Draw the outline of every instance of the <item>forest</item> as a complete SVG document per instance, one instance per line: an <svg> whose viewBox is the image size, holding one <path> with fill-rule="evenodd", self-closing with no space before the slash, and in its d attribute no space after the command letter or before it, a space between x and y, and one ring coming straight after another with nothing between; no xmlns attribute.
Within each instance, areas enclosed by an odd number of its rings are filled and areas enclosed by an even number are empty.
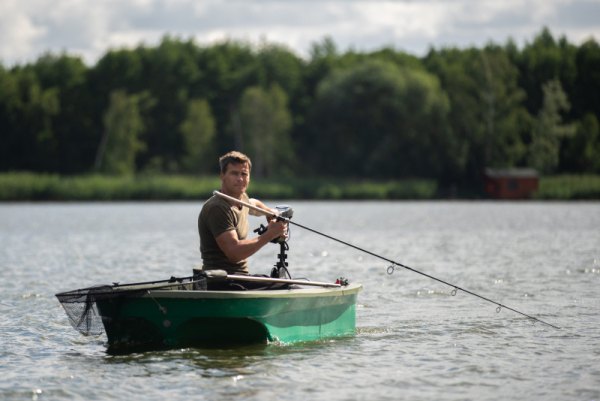
<svg viewBox="0 0 600 401"><path fill-rule="evenodd" d="M253 178L278 179L318 177L352 180L384 180L417 179L435 180L440 187L475 185L485 168L533 167L542 175L579 174L600 175L600 47L593 37L578 46L544 28L520 48L511 39L504 44L490 43L481 48L431 48L422 58L388 47L371 52L339 51L331 37L313 44L308 57L300 57L285 46L264 42L257 45L233 40L199 47L193 40L165 36L158 45L108 50L92 67L85 64L80 57L67 54L42 54L35 62L7 67L0 63L0 172L48 173L69 176L93 173L112 176L132 176L154 174L208 176L217 174L217 156L235 148L249 154L253 161Z"/></svg>

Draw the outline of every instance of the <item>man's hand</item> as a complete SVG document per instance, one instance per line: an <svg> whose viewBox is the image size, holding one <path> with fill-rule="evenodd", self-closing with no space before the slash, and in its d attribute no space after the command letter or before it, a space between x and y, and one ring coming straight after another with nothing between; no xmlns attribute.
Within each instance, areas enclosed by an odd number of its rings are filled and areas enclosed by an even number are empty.
<svg viewBox="0 0 600 401"><path fill-rule="evenodd" d="M274 239L281 238L287 241L288 235L288 223L284 221L279 221L276 219L271 218L268 222L267 230L262 235L269 239L269 241L276 240Z"/></svg>

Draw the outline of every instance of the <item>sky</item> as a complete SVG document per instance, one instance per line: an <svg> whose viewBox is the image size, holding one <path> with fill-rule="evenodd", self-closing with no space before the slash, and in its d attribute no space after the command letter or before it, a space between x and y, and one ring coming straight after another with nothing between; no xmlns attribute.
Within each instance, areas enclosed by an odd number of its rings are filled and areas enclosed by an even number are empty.
<svg viewBox="0 0 600 401"><path fill-rule="evenodd" d="M264 42L285 45L301 57L308 57L312 45L330 36L342 52L351 49L362 52L389 47L421 57L431 48L482 46L491 41L502 45L511 37L519 47L531 41L544 27L548 27L555 38L565 35L570 42L577 45L590 38L600 41L600 0L267 0L0 0L0 65L11 66L33 62L44 53L67 54L81 57L90 67L110 49L135 47L141 45L154 46L167 34L185 40L192 39L201 46L229 40L243 40L257 46Z"/></svg>

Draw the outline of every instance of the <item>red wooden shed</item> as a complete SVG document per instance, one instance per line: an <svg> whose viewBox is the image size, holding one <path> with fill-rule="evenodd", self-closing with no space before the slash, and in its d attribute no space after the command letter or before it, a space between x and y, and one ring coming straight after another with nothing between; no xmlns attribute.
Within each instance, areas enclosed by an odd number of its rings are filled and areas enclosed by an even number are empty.
<svg viewBox="0 0 600 401"><path fill-rule="evenodd" d="M494 169L487 168L484 173L485 191L490 197L498 199L526 199L531 198L534 192L537 191L539 183L539 176L536 170L528 168Z"/></svg>

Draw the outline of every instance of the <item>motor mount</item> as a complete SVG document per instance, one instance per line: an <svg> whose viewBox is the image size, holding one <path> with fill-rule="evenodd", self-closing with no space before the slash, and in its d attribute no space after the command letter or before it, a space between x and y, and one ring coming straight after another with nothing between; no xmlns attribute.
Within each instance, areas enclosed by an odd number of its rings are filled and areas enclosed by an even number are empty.
<svg viewBox="0 0 600 401"><path fill-rule="evenodd" d="M280 246L280 251L277 257L277 261L271 272L271 278L291 278L288 268L287 256L286 251L289 251L289 246L284 237L279 237L270 241L273 243L278 243ZM277 218L279 221L292 219L293 214L293 209L287 205L279 205L274 208L279 212ZM262 223L254 232L261 236L268 229Z"/></svg>

